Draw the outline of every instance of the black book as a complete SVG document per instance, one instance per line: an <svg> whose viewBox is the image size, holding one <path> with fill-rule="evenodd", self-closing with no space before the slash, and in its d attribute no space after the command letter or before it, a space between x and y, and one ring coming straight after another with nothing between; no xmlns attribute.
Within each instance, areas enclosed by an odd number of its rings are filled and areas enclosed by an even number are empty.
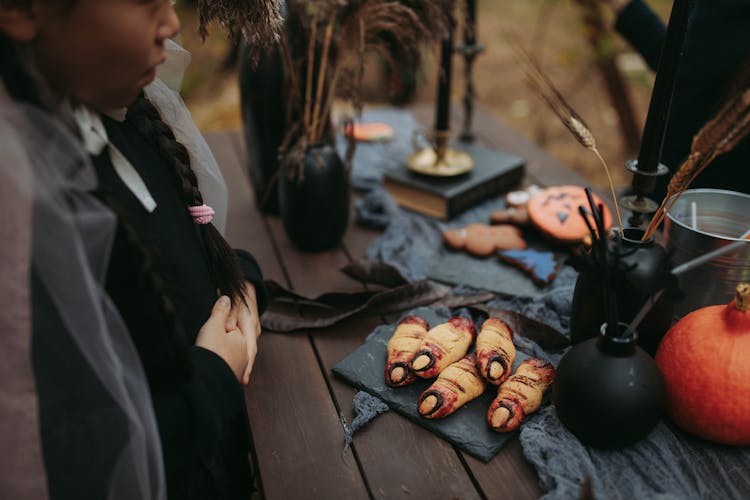
<svg viewBox="0 0 750 500"><path fill-rule="evenodd" d="M522 179L524 172L524 162L521 158L505 153L495 151L476 145L458 145L454 148L469 153L475 160L474 168L468 173L453 177L435 177L412 172L405 166L400 166L385 173L383 185L401 206L424 214L442 219L449 219L480 202L506 191L517 185Z"/></svg>

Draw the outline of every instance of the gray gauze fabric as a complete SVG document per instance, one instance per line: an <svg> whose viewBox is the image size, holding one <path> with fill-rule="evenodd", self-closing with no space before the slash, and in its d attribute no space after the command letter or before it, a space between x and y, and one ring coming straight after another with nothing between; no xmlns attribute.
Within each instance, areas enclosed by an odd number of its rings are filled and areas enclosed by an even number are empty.
<svg viewBox="0 0 750 500"><path fill-rule="evenodd" d="M750 449L715 445L693 438L665 423L660 423L646 439L620 451L603 451L585 447L559 422L553 406L542 409L542 416L521 427L521 442L525 456L537 469L541 487L547 492L542 499L569 499L578 497L583 479L590 477L595 498L615 499L646 498L653 499L747 499L750 495Z"/></svg>
<svg viewBox="0 0 750 500"><path fill-rule="evenodd" d="M385 403L378 398L363 391L358 391L353 398L353 410L355 415L350 427L345 421L342 421L344 432L345 443L344 448L344 454L353 441L353 435L373 419L382 413L386 412L390 409Z"/></svg>

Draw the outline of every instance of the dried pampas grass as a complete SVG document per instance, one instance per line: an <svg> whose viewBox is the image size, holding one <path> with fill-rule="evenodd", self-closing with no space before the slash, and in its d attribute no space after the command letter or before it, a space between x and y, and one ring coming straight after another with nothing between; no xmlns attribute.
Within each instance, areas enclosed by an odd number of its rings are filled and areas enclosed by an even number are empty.
<svg viewBox="0 0 750 500"><path fill-rule="evenodd" d="M288 0L289 19L294 27L283 34L281 44L284 66L290 92L290 120L299 121L288 133L281 150L294 153L292 141L300 141L303 145L319 143L328 131L329 115L335 96L348 101L357 113L361 112L362 104L361 98L365 59L365 53L378 53L389 65L395 65L397 60L408 61L409 66L416 68L420 64L422 44L440 39L446 31L454 0Z"/></svg>
<svg viewBox="0 0 750 500"><path fill-rule="evenodd" d="M283 0L197 0L200 24L199 29L200 35L205 39L208 34L208 25L215 20L228 33L231 38L237 40L243 38L247 41L251 61L256 62L261 54L278 42L283 23L282 10Z"/></svg>

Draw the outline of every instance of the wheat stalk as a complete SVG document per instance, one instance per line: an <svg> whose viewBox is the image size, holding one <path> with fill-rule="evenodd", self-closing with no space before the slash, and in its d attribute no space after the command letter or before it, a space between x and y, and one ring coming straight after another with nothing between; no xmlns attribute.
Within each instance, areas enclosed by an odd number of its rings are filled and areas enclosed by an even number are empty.
<svg viewBox="0 0 750 500"><path fill-rule="evenodd" d="M318 126L319 122L325 122L323 115L320 115L321 104L325 77L327 73L327 68L330 49L331 38L333 30L333 20L330 20L326 27L322 52L322 59L320 67L318 71L318 78L311 127L312 132L311 143L317 142L322 135L322 131L318 135Z"/></svg>
<svg viewBox="0 0 750 500"><path fill-rule="evenodd" d="M706 123L692 139L690 153L673 176L668 185L666 195L660 206L654 214L644 233L643 240L651 237L684 191L688 188L701 172L710 165L715 158L733 149L750 131L750 87L745 89L727 101L720 109L715 116Z"/></svg>
<svg viewBox="0 0 750 500"><path fill-rule="evenodd" d="M549 107L582 146L594 153L599 160L603 167L607 178L619 227L623 227L622 220L612 178L608 166L596 146L594 135L584 121L567 102L551 81L544 73L527 52L515 43L511 43L516 50L516 54L523 66L529 83L532 89L546 102Z"/></svg>

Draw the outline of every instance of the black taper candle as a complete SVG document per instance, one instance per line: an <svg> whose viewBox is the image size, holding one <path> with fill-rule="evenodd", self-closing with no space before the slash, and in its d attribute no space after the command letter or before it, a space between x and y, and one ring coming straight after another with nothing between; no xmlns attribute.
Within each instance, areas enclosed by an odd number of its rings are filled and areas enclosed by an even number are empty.
<svg viewBox="0 0 750 500"><path fill-rule="evenodd" d="M439 132L444 132L450 130L450 108L453 43L453 28L451 23L447 36L443 38L441 46L441 58L440 71L438 77L438 91L435 129Z"/></svg>
<svg viewBox="0 0 750 500"><path fill-rule="evenodd" d="M464 41L467 46L473 46L476 42L476 0L466 0L465 34Z"/></svg>
<svg viewBox="0 0 750 500"><path fill-rule="evenodd" d="M693 0L674 0L661 55L639 152L637 168L645 172L656 172L660 160L666 125L668 119L676 77ZM653 190L653 186L643 191L649 192ZM652 184L654 178L648 177Z"/></svg>

